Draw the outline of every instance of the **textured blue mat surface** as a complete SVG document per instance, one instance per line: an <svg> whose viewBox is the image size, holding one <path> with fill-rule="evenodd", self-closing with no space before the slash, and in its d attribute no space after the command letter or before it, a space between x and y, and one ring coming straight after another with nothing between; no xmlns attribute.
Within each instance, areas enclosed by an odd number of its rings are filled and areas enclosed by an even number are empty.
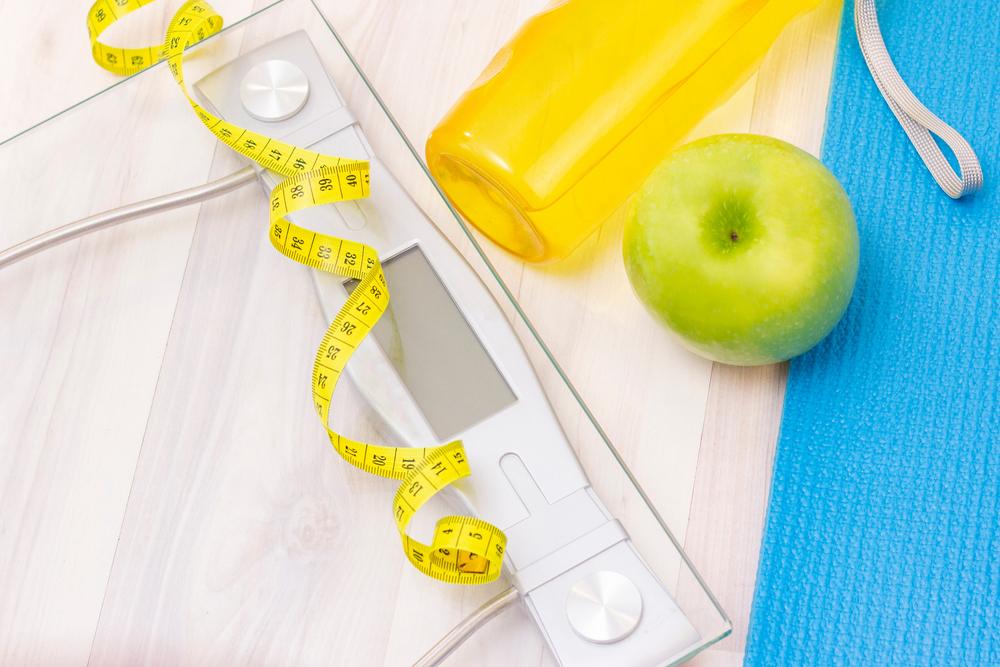
<svg viewBox="0 0 1000 667"><path fill-rule="evenodd" d="M856 293L845 319L819 347L791 365L745 660L747 665L1000 665L1000 352L1000 4L995 0L885 0L877 4L887 46L904 79L926 105L968 137L983 163L987 188L966 201L952 202L934 183L873 84L854 37L852 1L846 1L822 158L843 183L855 207L861 235L861 266Z"/></svg>

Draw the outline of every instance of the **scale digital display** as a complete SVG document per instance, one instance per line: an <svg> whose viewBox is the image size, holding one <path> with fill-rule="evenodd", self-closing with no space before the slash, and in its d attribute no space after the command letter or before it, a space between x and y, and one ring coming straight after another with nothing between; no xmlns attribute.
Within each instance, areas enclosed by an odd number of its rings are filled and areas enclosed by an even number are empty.
<svg viewBox="0 0 1000 667"><path fill-rule="evenodd" d="M372 335L396 371L434 432L442 440L450 438L515 402L515 395L422 251L417 244L382 262L391 295L388 309L372 330ZM351 291L357 281L348 281L345 286Z"/></svg>

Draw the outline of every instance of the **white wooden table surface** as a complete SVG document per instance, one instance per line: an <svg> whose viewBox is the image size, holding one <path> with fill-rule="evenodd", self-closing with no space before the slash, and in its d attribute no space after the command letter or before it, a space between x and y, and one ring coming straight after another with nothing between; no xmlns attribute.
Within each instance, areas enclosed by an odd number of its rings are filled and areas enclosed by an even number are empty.
<svg viewBox="0 0 1000 667"><path fill-rule="evenodd" d="M275 460L274 443L323 440L308 404L296 402L323 321L309 279L242 229L260 213L261 197L229 197L82 239L0 273L0 665L163 664L408 664L484 597L430 583L404 566L383 507L391 487L350 470L324 447L298 448ZM736 665L742 660L786 367L743 369L710 364L683 351L631 298L620 262L621 219L616 216L568 260L548 267L525 266L496 250L490 256L608 434L616 442L734 623L733 635L695 660L700 665ZM420 148L430 129L520 23L548 3L544 0L317 0L410 138ZM236 159L171 127L142 145L134 140L135 122L124 121L114 130L77 138L42 132L17 150L0 153L0 192L10 204L0 225L0 247L6 247L70 219L223 175L239 167ZM113 79L90 61L84 26L86 3L0 2L0 139L9 136L106 87ZM818 154L841 1L829 0L784 33L755 77L693 134L748 130L778 136ZM552 664L538 637L524 631L523 611L510 611L459 652L450 664L467 664L488 640L503 641L504 650L479 664ZM48 202L26 202L10 196L42 175L38 150L54 154L67 148L94 155L92 172ZM179 1L167 0L143 11L120 34L122 41L152 43ZM180 98L166 78L134 87L128 113L152 115ZM634 341L595 362L610 341L584 325L626 302L622 325ZM135 172L157 154L184 151L186 167L170 179L150 181ZM300 426L285 431L265 416L276 396ZM254 9L253 0L213 1L230 22ZM370 513L370 528L347 540L346 512ZM393 573L380 585L361 587L351 573L369 568ZM221 259L206 250L222 238L238 241ZM86 183L118 183L107 195L89 195ZM438 613L415 619L405 611L420 602ZM275 341L285 341L286 355L258 355ZM234 394L220 397L212 388L219 374ZM255 533L234 547L233 524ZM253 367L232 360L255 357Z"/></svg>

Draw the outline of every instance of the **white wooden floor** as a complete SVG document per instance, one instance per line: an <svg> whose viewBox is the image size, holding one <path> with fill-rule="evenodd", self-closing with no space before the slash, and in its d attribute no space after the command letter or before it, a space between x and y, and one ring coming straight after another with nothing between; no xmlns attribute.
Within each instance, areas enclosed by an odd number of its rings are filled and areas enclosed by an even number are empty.
<svg viewBox="0 0 1000 667"><path fill-rule="evenodd" d="M404 565L384 509L392 486L349 469L329 451L302 392L316 340L325 325L309 276L272 251L256 225L264 200L259 191L246 191L85 238L0 273L0 665L272 664L405 665L484 598L483 591L459 591L427 581ZM621 219L614 218L566 262L527 268L495 249L490 256L610 437L617 444L736 625L732 636L696 660L701 666L741 663L785 375L784 366L742 370L710 364L681 350L632 298L620 262ZM146 77L110 102L97 101L86 111L97 119L91 132L39 132L0 151L0 189L6 208L0 227L0 247L6 247L58 224L120 204L203 182L238 169L239 161L176 118L182 100L167 77ZM318 0L414 144L420 148L433 125L522 21L547 3L542 0L367 0ZM0 2L0 138L6 137L106 87L113 80L90 61L83 20L86 4ZM820 143L841 0L829 0L782 35L756 77L694 132L749 131L772 134L817 153ZM520 611L509 611L454 657L452 664L553 664ZM170 0L147 9L119 33L122 41L152 43L178 2ZM58 170L38 157L68 151L84 167L61 182L57 196L34 200L38 180ZM252 0L214 0L230 23L253 9ZM171 153L184 168L146 180L140 174ZM617 331L592 327L612 306L624 311ZM363 530L352 532L344 517L353 512L370 519ZM373 584L356 575L377 570L384 576ZM406 612L419 602L434 612L417 616ZM237 54L216 52L219 63Z"/></svg>

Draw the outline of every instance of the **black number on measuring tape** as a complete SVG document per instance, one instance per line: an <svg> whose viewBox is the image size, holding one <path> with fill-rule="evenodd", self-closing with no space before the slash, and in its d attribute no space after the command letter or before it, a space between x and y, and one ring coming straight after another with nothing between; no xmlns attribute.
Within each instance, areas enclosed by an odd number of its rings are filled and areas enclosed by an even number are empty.
<svg viewBox="0 0 1000 667"><path fill-rule="evenodd" d="M344 322L339 330L346 335L352 335L356 329L356 325L348 322Z"/></svg>
<svg viewBox="0 0 1000 667"><path fill-rule="evenodd" d="M399 466L403 469L409 470L415 468L416 460L412 458L403 458Z"/></svg>
<svg viewBox="0 0 1000 667"><path fill-rule="evenodd" d="M356 265L357 254L352 252L345 252L343 262L345 264L353 266Z"/></svg>
<svg viewBox="0 0 1000 667"><path fill-rule="evenodd" d="M414 481L408 489L408 493L412 496L416 496L423 488L422 482L418 481Z"/></svg>
<svg viewBox="0 0 1000 667"><path fill-rule="evenodd" d="M380 289L376 286L372 285L370 288L370 292L374 297L379 298L380 298L382 293Z"/></svg>
<svg viewBox="0 0 1000 667"><path fill-rule="evenodd" d="M331 345L327 347L326 355L329 359L334 360L342 349L337 346Z"/></svg>
<svg viewBox="0 0 1000 667"><path fill-rule="evenodd" d="M243 144L243 147L247 150L254 150L257 144L255 140L251 138L246 140Z"/></svg>
<svg viewBox="0 0 1000 667"><path fill-rule="evenodd" d="M354 174L349 174L345 176L345 180L349 186L353 187L357 187L357 176Z"/></svg>
<svg viewBox="0 0 1000 667"><path fill-rule="evenodd" d="M459 563L459 569L463 571L467 571L475 573L480 573L483 571L475 568L485 567L480 563L476 563L481 559L479 555L472 553L468 553L465 561Z"/></svg>
<svg viewBox="0 0 1000 667"><path fill-rule="evenodd" d="M317 253L318 257L322 259L328 259L331 257L332 249L330 246L320 245L318 248Z"/></svg>
<svg viewBox="0 0 1000 667"><path fill-rule="evenodd" d="M327 375L321 373L318 375L317 382L317 386L321 388L326 388L326 384L328 379Z"/></svg>
<svg viewBox="0 0 1000 667"><path fill-rule="evenodd" d="M361 302L356 308L355 310L363 315L368 314L371 310L371 306L365 302Z"/></svg>
<svg viewBox="0 0 1000 667"><path fill-rule="evenodd" d="M307 165L306 161L303 158L299 157L292 164L293 167L300 170L305 169Z"/></svg>
<svg viewBox="0 0 1000 667"><path fill-rule="evenodd" d="M332 190L332 179L328 178L323 178L318 181L319 185L320 191L328 191Z"/></svg>
<svg viewBox="0 0 1000 667"><path fill-rule="evenodd" d="M303 185L299 184L292 187L290 191L292 199L296 199L304 196L304 190Z"/></svg>
<svg viewBox="0 0 1000 667"><path fill-rule="evenodd" d="M469 531L468 535L470 538L478 540L482 540L484 538L483 537L482 533Z"/></svg>
<svg viewBox="0 0 1000 667"><path fill-rule="evenodd" d="M302 244L304 244L305 239L297 237L293 235L291 239L292 241L292 248L300 251L303 249Z"/></svg>

